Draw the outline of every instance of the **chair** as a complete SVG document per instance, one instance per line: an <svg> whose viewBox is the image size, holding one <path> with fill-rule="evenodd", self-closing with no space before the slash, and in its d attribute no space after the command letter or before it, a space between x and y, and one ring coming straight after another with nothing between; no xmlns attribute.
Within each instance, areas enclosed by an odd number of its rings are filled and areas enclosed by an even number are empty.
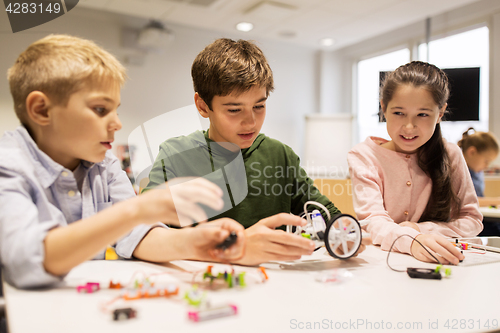
<svg viewBox="0 0 500 333"><path fill-rule="evenodd" d="M319 178L314 180L314 185L318 188L320 192L333 202L338 209L343 213L352 215L352 216L356 217L353 204L352 184L350 179L325 179Z"/></svg>

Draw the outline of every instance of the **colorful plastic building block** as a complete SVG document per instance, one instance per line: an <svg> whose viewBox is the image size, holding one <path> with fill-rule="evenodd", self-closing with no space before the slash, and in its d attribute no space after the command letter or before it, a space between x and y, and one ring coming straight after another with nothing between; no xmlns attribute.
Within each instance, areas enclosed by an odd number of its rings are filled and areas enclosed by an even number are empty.
<svg viewBox="0 0 500 333"><path fill-rule="evenodd" d="M238 310L236 305L228 304L222 306L214 307L210 307L203 309L188 312L188 318L192 321L197 322L214 319L234 315L236 315Z"/></svg>
<svg viewBox="0 0 500 333"><path fill-rule="evenodd" d="M105 260L117 260L119 258L117 254L116 253L114 248L110 246L108 246L105 252Z"/></svg>
<svg viewBox="0 0 500 333"><path fill-rule="evenodd" d="M269 279L269 278L264 267L259 267L260 273L261 271L261 276L262 276L264 281Z"/></svg>
<svg viewBox="0 0 500 333"><path fill-rule="evenodd" d="M137 316L137 313L135 309L131 308L121 308L113 311L113 320L118 321L125 320L129 319L134 318Z"/></svg>
<svg viewBox="0 0 500 333"><path fill-rule="evenodd" d="M199 290L197 285L194 285L190 290L186 291L184 297L190 305L195 306L199 306L205 301L206 297L206 293Z"/></svg>
<svg viewBox="0 0 500 333"><path fill-rule="evenodd" d="M97 291L100 290L100 284L95 282L88 282L87 284L83 285L77 286L77 292L82 293L92 293Z"/></svg>
<svg viewBox="0 0 500 333"><path fill-rule="evenodd" d="M167 297L178 294L179 290L178 286L173 284L168 285L164 287L157 287L151 284L146 285L136 288L128 289L123 292L122 297L126 300L131 300L143 298L147 298L162 297L162 296Z"/></svg>
<svg viewBox="0 0 500 333"><path fill-rule="evenodd" d="M215 280L222 280L226 283L229 288L232 288L236 286L244 287L246 286L245 281L245 272L240 273L236 275L233 269L230 273L226 271L223 273L219 273L216 275L212 275L212 266L208 266L206 271L203 275L203 279L210 279L211 286Z"/></svg>
<svg viewBox="0 0 500 333"><path fill-rule="evenodd" d="M117 282L117 283L112 282L114 281L110 281L109 285L109 289L120 289L122 288L121 283Z"/></svg>

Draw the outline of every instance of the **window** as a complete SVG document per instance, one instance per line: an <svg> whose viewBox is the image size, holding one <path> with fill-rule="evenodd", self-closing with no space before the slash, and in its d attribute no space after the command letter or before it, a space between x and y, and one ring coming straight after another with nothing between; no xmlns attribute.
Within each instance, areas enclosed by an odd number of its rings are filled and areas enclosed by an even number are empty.
<svg viewBox="0 0 500 333"><path fill-rule="evenodd" d="M387 71L393 71L398 67L410 61L410 50L407 48L358 62L358 68L357 83L358 87L357 100L357 121L358 129L357 142L362 142L369 136L376 136L390 139L387 132L385 123L380 123L378 118L379 104L379 88L380 72Z"/></svg>
<svg viewBox="0 0 500 333"><path fill-rule="evenodd" d="M427 61L443 69L449 74L462 72L475 73L477 83L477 72L479 69L479 121L443 121L442 126L443 137L451 142L456 142L462 137L462 133L470 127L474 127L477 131L488 131L489 115L489 32L487 26L474 29L429 42L429 59L427 60L427 44L423 43L418 45L418 60ZM369 136L377 136L389 139L386 129L386 124L379 122L378 117L380 72L391 71L410 61L410 52L407 48L379 56L360 61L357 67L357 96L356 100L357 118L357 142L362 142ZM469 87L465 86L465 91L473 95L473 83ZM452 88L451 94L455 93Z"/></svg>
<svg viewBox="0 0 500 333"><path fill-rule="evenodd" d="M467 128L472 127L479 131L488 131L489 111L489 32L487 27L479 28L444 38L438 39L429 43L429 62L443 69L470 68L479 68L479 121L464 121L442 122L443 135L449 142L457 142L462 136L462 134ZM426 61L427 55L427 46L425 43L419 45L418 49L419 59ZM452 88L451 94L454 93Z"/></svg>

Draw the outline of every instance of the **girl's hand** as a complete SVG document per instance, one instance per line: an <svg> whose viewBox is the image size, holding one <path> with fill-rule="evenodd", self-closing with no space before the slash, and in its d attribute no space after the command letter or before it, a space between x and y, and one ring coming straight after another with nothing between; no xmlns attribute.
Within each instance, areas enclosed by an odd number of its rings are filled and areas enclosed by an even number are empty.
<svg viewBox="0 0 500 333"><path fill-rule="evenodd" d="M420 232L420 230L417 223L408 221L404 221L404 222L399 223L399 226L404 227L409 227L414 229L419 232Z"/></svg>
<svg viewBox="0 0 500 333"><path fill-rule="evenodd" d="M207 217L206 213L197 203L203 204L215 210L221 210L224 204L222 198L223 192L219 187L203 178L176 178L158 187L136 197L138 208L138 219L145 223L155 223L159 221L179 226L186 226L196 222L206 221Z"/></svg>
<svg viewBox="0 0 500 333"><path fill-rule="evenodd" d="M440 235L432 234L420 234L415 239L419 241L422 245L414 240L411 246L411 254L417 259L426 262L437 262L421 245L425 246L442 264L449 264L458 265L459 261L464 259L464 255L449 241Z"/></svg>

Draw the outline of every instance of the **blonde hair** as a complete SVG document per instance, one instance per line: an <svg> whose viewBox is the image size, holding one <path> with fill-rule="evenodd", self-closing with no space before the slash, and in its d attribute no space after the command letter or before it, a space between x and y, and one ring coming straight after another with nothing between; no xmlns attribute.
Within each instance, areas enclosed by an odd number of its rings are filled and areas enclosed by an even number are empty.
<svg viewBox="0 0 500 333"><path fill-rule="evenodd" d="M40 91L47 95L55 105L66 105L71 95L86 86L91 84L110 80L122 86L126 79L126 70L115 57L91 41L67 35L50 35L31 44L25 51L20 54L15 63L8 71L8 78L11 92L14 102L14 108L17 116L23 125L27 126L26 98L32 91Z"/></svg>
<svg viewBox="0 0 500 333"><path fill-rule="evenodd" d="M476 132L474 128L471 127L465 131L462 136L462 139L458 141L458 145L464 153L469 147L475 147L478 153L481 153L490 150L494 150L498 155L499 151L499 146L497 138L491 133L487 132L482 132L480 131ZM475 133L469 134L470 131L474 131Z"/></svg>

